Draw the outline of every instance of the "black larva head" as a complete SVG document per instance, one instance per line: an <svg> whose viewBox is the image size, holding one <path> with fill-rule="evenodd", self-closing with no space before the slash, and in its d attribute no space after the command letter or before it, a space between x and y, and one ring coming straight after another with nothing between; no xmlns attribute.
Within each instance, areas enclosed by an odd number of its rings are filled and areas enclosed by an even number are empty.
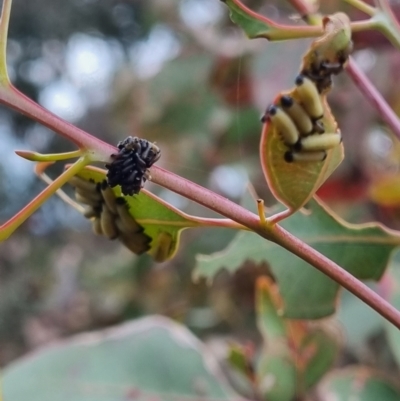
<svg viewBox="0 0 400 401"><path fill-rule="evenodd" d="M288 95L283 95L280 100L281 104L284 108L289 108L293 106L294 101L292 97Z"/></svg>
<svg viewBox="0 0 400 401"><path fill-rule="evenodd" d="M298 75L295 80L295 84L298 86L302 85L304 82L304 76L302 75Z"/></svg>
<svg viewBox="0 0 400 401"><path fill-rule="evenodd" d="M160 158L161 154L160 150L155 144L143 139L135 137L129 137L118 143L119 153L111 156L113 161L105 166L108 170L107 176L108 184L112 187L120 184L123 195L131 195L139 193L145 182L148 177L148 169Z"/></svg>
<svg viewBox="0 0 400 401"><path fill-rule="evenodd" d="M301 140L300 139L293 145L293 149L297 151L300 151L302 148Z"/></svg>
<svg viewBox="0 0 400 401"><path fill-rule="evenodd" d="M267 112L268 114L273 116L276 115L276 114L278 110L277 106L272 104L268 107Z"/></svg>
<svg viewBox="0 0 400 401"><path fill-rule="evenodd" d="M264 123L268 121L269 116L274 115L277 113L277 107L273 104L267 107L266 112L265 112L261 119L261 122Z"/></svg>
<svg viewBox="0 0 400 401"><path fill-rule="evenodd" d="M285 152L284 156L284 160L289 163L293 162L294 158L293 160L293 153L292 151L289 151Z"/></svg>

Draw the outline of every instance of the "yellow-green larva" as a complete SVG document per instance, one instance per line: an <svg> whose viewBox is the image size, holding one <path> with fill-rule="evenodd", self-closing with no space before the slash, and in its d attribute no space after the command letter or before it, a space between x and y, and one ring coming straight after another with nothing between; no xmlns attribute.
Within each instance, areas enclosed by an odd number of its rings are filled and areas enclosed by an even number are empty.
<svg viewBox="0 0 400 401"><path fill-rule="evenodd" d="M92 221L92 226L93 232L97 235L103 235L103 233L101 225L100 217L95 217Z"/></svg>
<svg viewBox="0 0 400 401"><path fill-rule="evenodd" d="M118 237L118 230L115 223L113 214L111 212L106 206L104 203L103 206L100 217L101 227L103 233L106 237L110 239L114 239Z"/></svg>
<svg viewBox="0 0 400 401"><path fill-rule="evenodd" d="M300 74L296 79L296 91L300 99L303 106L310 117L315 120L322 118L324 113L323 106L320 95L317 88L313 82L308 78Z"/></svg>
<svg viewBox="0 0 400 401"><path fill-rule="evenodd" d="M312 152L319 151L328 150L333 148L340 144L342 139L340 132L338 133L331 133L317 134L302 138L298 145L298 149L304 151Z"/></svg>
<svg viewBox="0 0 400 401"><path fill-rule="evenodd" d="M111 188L105 179L101 184L101 193L104 201L109 210L114 214L117 214L116 196Z"/></svg>
<svg viewBox="0 0 400 401"><path fill-rule="evenodd" d="M149 250L150 246L151 238L146 235L142 233L137 233L139 234L121 234L119 238L120 241L130 250L134 253L139 255Z"/></svg>
<svg viewBox="0 0 400 401"><path fill-rule="evenodd" d="M297 127L301 135L310 135L313 131L313 123L310 117L307 113L305 109L289 95L285 95L280 98L280 103L283 109L290 117L293 121Z"/></svg>
<svg viewBox="0 0 400 401"><path fill-rule="evenodd" d="M87 196L82 194L76 190L75 193L75 197L77 201L77 202L85 204L93 207L94 208L95 208L101 205L101 199L99 200L94 199L93 197Z"/></svg>
<svg viewBox="0 0 400 401"><path fill-rule="evenodd" d="M267 118L269 118L271 122L276 128L278 132L281 136L283 141L286 145L291 146L297 143L299 139L299 132L295 124L288 114L276 105L271 105L267 110L266 114Z"/></svg>
<svg viewBox="0 0 400 401"><path fill-rule="evenodd" d="M85 191L90 192L96 192L97 188L97 184L96 183L92 181L88 181L76 176L72 176L74 177L70 178L69 183L76 188L79 188Z"/></svg>
<svg viewBox="0 0 400 401"><path fill-rule="evenodd" d="M285 161L289 163L294 162L319 162L325 160L327 155L326 151L322 150L323 151L312 152L300 151L302 152L291 151L287 151L284 156Z"/></svg>
<svg viewBox="0 0 400 401"><path fill-rule="evenodd" d="M124 198L116 198L116 208L120 226L120 230L125 233L130 234L144 231L143 230L142 227L138 224L130 214L128 208L127 204Z"/></svg>

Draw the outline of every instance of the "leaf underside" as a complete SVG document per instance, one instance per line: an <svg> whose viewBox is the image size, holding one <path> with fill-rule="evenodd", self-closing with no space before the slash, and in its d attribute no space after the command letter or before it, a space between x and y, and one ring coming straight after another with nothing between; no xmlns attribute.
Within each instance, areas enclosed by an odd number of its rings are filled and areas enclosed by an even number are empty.
<svg viewBox="0 0 400 401"><path fill-rule="evenodd" d="M129 212L134 219L144 228L144 233L152 239L148 253L160 262L167 260L173 257L178 247L180 235L183 229L197 225L190 218L190 217L144 189L139 194L132 196L126 196L122 194L119 186L112 188L116 197L123 197L126 201L129 207ZM101 169L90 166L82 170L77 176L86 180L91 180L97 183L101 183L106 177L106 171Z"/></svg>
<svg viewBox="0 0 400 401"><path fill-rule="evenodd" d="M195 336L184 327L170 320L160 316L151 316L103 331L84 334L46 348L16 362L3 371L2 383L5 400L22 401L61 401L65 400L82 401L120 401L128 400L147 401L151 399L210 399L222 401L238 401L242 400L224 380L214 357Z"/></svg>
<svg viewBox="0 0 400 401"><path fill-rule="evenodd" d="M267 242L256 234L248 232L240 232L225 250L211 255L198 255L197 260L197 265L194 273L195 277L205 277L211 280L223 267L232 273L239 269L246 260L252 260L257 263L267 262L274 277L277 281L284 305L284 313L286 317L305 319L317 319L334 313L339 287L337 283L298 257L272 242ZM283 227L297 237L338 264L356 277L363 280L378 280L382 277L393 250L400 242L400 238L376 224L360 225L346 225L337 219L322 205L313 200L308 203L309 216L299 212L281 222Z"/></svg>
<svg viewBox="0 0 400 401"><path fill-rule="evenodd" d="M320 162L295 162L289 163L284 160L284 155L288 148L283 142L274 125L267 121L263 128L260 147L260 156L263 171L269 187L275 198L285 205L290 209L294 211L298 210L313 197L318 189L339 165L344 157L344 151L342 143L329 151L328 152L326 159ZM337 132L337 125L326 102L325 95L322 100L324 105L324 116L322 120L325 128L326 132L333 133ZM287 93L294 98L296 98L295 88Z"/></svg>

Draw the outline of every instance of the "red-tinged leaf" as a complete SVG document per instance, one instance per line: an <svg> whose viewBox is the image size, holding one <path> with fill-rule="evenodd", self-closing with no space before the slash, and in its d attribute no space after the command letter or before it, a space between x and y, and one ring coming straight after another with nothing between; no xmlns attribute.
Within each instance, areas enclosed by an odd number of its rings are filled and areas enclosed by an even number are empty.
<svg viewBox="0 0 400 401"><path fill-rule="evenodd" d="M294 211L299 209L312 198L318 189L339 165L344 157L343 145L341 144L328 151L326 159L320 162L312 161L293 162L289 163L285 161L284 155L288 148L283 142L275 126L268 121L264 126L262 132L260 148L260 156L263 171L270 189L277 200L281 202L289 208ZM324 95L324 116L322 120L326 131L332 133L337 132L337 124L331 113ZM289 93L292 97L296 98L295 88Z"/></svg>
<svg viewBox="0 0 400 401"><path fill-rule="evenodd" d="M342 161L344 156L343 145L340 144L329 150L325 159L321 161L299 161L287 162L284 157L285 153L291 149L284 143L276 126L272 121L267 121L264 125L261 138L260 151L261 164L265 176L271 190L275 197L293 211L300 209L315 193ZM337 124L330 110L326 97L331 87L331 75L339 73L352 48L350 21L346 14L338 13L323 19L324 35L313 41L309 49L304 56L300 68L301 74L308 76L316 87L314 102L318 100L315 96L319 96L323 107L323 117L321 121L325 133L340 134ZM285 94L293 98L295 102L300 104L305 103L295 87ZM324 75L322 61L326 63L340 66L336 72ZM282 94L279 94L273 103L278 105Z"/></svg>

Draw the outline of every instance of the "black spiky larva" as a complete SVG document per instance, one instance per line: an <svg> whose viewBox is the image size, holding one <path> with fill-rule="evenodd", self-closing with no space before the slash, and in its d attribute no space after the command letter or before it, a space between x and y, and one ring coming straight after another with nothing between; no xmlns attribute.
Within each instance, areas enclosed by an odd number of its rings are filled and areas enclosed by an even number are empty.
<svg viewBox="0 0 400 401"><path fill-rule="evenodd" d="M276 128L278 132L281 136L284 143L289 146L293 146L298 142L299 138L299 132L295 124L288 114L279 107L275 105L268 106L268 108L263 118L262 117L262 122L266 122L268 118Z"/></svg>
<svg viewBox="0 0 400 401"><path fill-rule="evenodd" d="M107 176L107 180L110 187L121 186L121 192L125 195L131 195L138 194L143 187L146 180L150 178L148 169L161 157L161 150L154 144L144 139L131 136L118 143L119 153L111 155L113 161L105 166L108 170Z"/></svg>

